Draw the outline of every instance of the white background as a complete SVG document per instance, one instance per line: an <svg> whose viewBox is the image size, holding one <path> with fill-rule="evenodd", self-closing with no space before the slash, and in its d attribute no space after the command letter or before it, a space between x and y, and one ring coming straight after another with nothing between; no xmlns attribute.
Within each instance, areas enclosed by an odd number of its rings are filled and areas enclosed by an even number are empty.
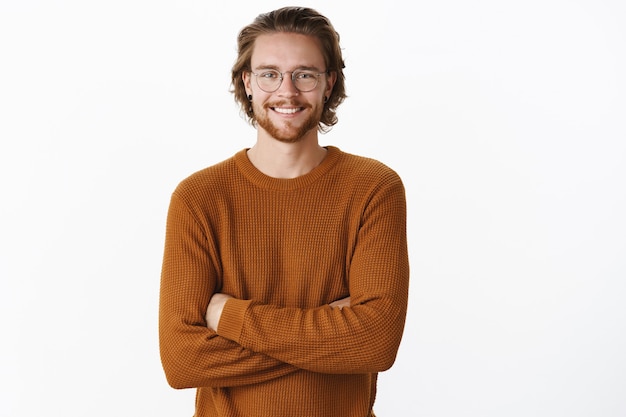
<svg viewBox="0 0 626 417"><path fill-rule="evenodd" d="M335 0L307 3L330 17L343 40L349 97L339 110L340 123L320 142L379 159L398 171L407 186L412 284L406 332L395 366L381 375L376 409L378 417L485 417L626 416L626 3L620 0L434 1L342 2ZM192 416L194 391L167 387L159 361L157 333L158 290L166 211L171 191L183 177L253 144L256 132L241 119L228 88L237 31L258 14L288 3L244 0L236 2L128 0L90 1L0 1L0 417L45 416Z"/></svg>

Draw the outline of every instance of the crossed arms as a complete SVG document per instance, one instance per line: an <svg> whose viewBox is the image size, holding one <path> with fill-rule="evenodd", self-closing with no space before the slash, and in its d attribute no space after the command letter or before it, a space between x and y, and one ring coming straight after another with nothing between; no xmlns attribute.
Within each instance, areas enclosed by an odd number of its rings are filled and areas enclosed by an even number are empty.
<svg viewBox="0 0 626 417"><path fill-rule="evenodd" d="M408 294L408 257L406 243L404 195L400 184L385 189L371 201L361 223L358 241L351 253L347 293L339 300L316 307L303 308L274 305L257 300L240 299L219 291L218 278L221 271L217 270L219 251L207 236L207 227L198 213L181 197L174 194L170 205L161 283L159 318L159 333L162 363L169 383L175 388L236 386L263 382L302 370L332 374L376 373L387 369L393 364L402 337Z"/></svg>

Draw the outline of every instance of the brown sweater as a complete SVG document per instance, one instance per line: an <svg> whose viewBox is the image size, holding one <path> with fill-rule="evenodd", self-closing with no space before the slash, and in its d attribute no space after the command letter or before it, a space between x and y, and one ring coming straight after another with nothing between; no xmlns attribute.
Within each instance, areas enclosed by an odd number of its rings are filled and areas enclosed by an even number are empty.
<svg viewBox="0 0 626 417"><path fill-rule="evenodd" d="M195 417L373 417L377 373L392 367L403 332L408 297L409 271L406 232L406 203L402 181L394 171L378 161L345 153L330 146L325 159L312 172L294 179L278 179L265 176L250 163L244 149L225 161L195 173L180 183L172 195L168 216L161 282L159 326L162 364L169 384L175 388L198 387ZM216 291L235 296L224 307L217 333L207 328L204 316L209 299ZM340 309L328 306L332 301L351 296L351 306Z"/></svg>

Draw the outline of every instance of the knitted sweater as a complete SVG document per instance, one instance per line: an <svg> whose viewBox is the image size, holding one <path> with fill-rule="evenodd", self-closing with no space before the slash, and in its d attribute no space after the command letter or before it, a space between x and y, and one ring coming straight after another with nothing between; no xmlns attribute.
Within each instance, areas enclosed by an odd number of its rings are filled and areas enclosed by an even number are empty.
<svg viewBox="0 0 626 417"><path fill-rule="evenodd" d="M406 204L403 184L396 172L375 160L346 153L329 146L327 155L320 165L307 174L293 179L278 179L264 175L251 164L244 149L222 162L198 172L183 180L173 192L168 213L159 305L159 335L162 364L169 384L175 388L197 388L195 417L372 417L378 373L392 367L402 337L407 306L409 271L406 232ZM205 314L209 299L217 291L236 297L225 304L216 333L206 327ZM350 295L351 307L333 308L327 304Z"/></svg>

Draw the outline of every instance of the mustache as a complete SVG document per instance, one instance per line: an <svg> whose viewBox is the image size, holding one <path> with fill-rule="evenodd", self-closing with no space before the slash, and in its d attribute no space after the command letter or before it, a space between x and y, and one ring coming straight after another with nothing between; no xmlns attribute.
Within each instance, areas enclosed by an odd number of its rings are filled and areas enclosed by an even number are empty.
<svg viewBox="0 0 626 417"><path fill-rule="evenodd" d="M265 107L269 108L270 107L293 107L306 108L310 107L310 105L306 103L301 103L296 101L290 100L283 100L279 101L271 102L266 103Z"/></svg>

